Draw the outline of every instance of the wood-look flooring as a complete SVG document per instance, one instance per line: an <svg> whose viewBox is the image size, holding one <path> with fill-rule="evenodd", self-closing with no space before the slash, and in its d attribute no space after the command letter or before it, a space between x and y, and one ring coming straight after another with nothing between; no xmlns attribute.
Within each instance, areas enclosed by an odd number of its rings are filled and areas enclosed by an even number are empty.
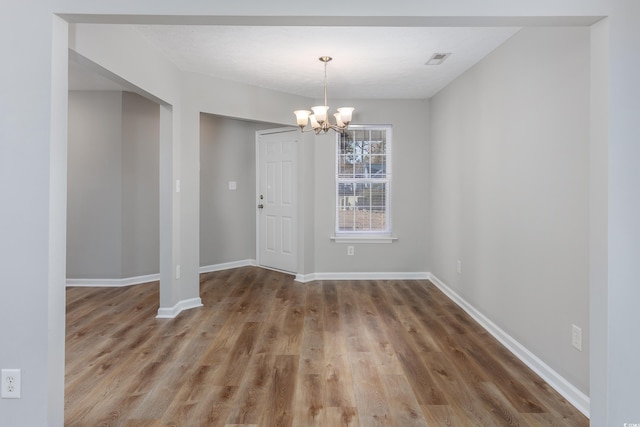
<svg viewBox="0 0 640 427"><path fill-rule="evenodd" d="M123 288L68 288L67 309L65 426L297 426L363 426L588 426L588 420L516 358L428 281L321 281L301 284L287 274L251 267L201 275L201 295L204 307L185 311L174 319L155 319L158 307L158 282Z"/></svg>

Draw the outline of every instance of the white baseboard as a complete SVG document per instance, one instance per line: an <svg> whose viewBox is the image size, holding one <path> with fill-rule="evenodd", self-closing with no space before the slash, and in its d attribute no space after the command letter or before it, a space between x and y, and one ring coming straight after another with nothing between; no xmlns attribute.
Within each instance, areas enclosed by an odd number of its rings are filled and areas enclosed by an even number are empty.
<svg viewBox="0 0 640 427"><path fill-rule="evenodd" d="M66 287L121 287L147 283L160 280L160 273L155 274L119 279L66 279Z"/></svg>
<svg viewBox="0 0 640 427"><path fill-rule="evenodd" d="M160 273L155 274L119 279L66 279L66 287L122 287L146 283L160 280ZM219 271L247 266L256 266L257 264L256 260L248 259L239 261L199 267L199 273L205 273Z"/></svg>
<svg viewBox="0 0 640 427"><path fill-rule="evenodd" d="M185 310L199 307L203 306L201 298L197 297L198 298L194 298L181 301L174 305L173 307L167 308L160 307L157 314L156 318L174 318L181 312Z"/></svg>
<svg viewBox="0 0 640 427"><path fill-rule="evenodd" d="M256 260L250 259L238 261L205 266L201 266L199 269L199 273L206 273L236 268L248 266L256 266L257 264Z"/></svg>
<svg viewBox="0 0 640 427"><path fill-rule="evenodd" d="M582 413L588 418L590 414L590 398L545 363L512 337L495 324L434 275L429 272L429 278L436 286L475 320L495 338L524 363L543 379L553 388Z"/></svg>
<svg viewBox="0 0 640 427"><path fill-rule="evenodd" d="M304 275L302 274L296 274L295 280L304 283L317 280L333 280L337 281L346 280L426 280L430 278L429 273L423 272L340 272L338 273L312 273Z"/></svg>

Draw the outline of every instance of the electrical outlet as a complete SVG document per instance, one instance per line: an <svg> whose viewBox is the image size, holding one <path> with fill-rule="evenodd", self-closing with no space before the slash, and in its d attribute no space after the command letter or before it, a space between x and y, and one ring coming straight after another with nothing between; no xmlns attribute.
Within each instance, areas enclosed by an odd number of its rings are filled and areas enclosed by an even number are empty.
<svg viewBox="0 0 640 427"><path fill-rule="evenodd" d="M180 279L181 277L181 269L180 265L177 265L176 268L176 279Z"/></svg>
<svg viewBox="0 0 640 427"><path fill-rule="evenodd" d="M456 265L457 273L460 274L462 273L462 264L460 260L458 260Z"/></svg>
<svg viewBox="0 0 640 427"><path fill-rule="evenodd" d="M580 328L574 324L572 324L572 343L573 347L580 351L582 351L582 332L581 328Z"/></svg>
<svg viewBox="0 0 640 427"><path fill-rule="evenodd" d="M350 256L354 256L355 251L354 250L354 246L350 245L348 246L347 247L347 255Z"/></svg>
<svg viewBox="0 0 640 427"><path fill-rule="evenodd" d="M0 397L9 399L12 398L20 398L21 392L21 373L20 369L2 369L1 374L1 392Z"/></svg>

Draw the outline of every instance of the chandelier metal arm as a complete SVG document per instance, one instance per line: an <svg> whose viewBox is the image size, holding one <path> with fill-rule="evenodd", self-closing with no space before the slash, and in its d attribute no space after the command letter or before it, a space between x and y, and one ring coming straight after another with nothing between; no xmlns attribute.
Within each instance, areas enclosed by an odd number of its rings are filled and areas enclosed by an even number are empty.
<svg viewBox="0 0 640 427"><path fill-rule="evenodd" d="M341 134L345 132L348 128L348 124L342 127L329 123L327 119L321 126L314 128L312 127L307 129L306 125L302 126L299 126L302 133L313 132L317 135L328 132L329 130L333 130Z"/></svg>

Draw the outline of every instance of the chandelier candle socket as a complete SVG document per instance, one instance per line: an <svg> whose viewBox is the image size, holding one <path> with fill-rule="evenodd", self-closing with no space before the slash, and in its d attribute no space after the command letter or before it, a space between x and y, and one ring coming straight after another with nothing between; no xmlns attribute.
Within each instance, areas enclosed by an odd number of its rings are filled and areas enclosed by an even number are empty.
<svg viewBox="0 0 640 427"><path fill-rule="evenodd" d="M316 135L322 132L327 132L330 128L337 132L342 133L348 126L352 119L353 107L342 107L337 109L338 112L333 114L336 121L335 125L331 124L327 116L329 108L327 104L327 63L333 59L328 56L323 56L318 59L324 63L324 105L311 107L312 111L306 110L297 110L293 112L296 115L297 123L302 132L314 131ZM311 123L311 129L304 130L309 122Z"/></svg>

